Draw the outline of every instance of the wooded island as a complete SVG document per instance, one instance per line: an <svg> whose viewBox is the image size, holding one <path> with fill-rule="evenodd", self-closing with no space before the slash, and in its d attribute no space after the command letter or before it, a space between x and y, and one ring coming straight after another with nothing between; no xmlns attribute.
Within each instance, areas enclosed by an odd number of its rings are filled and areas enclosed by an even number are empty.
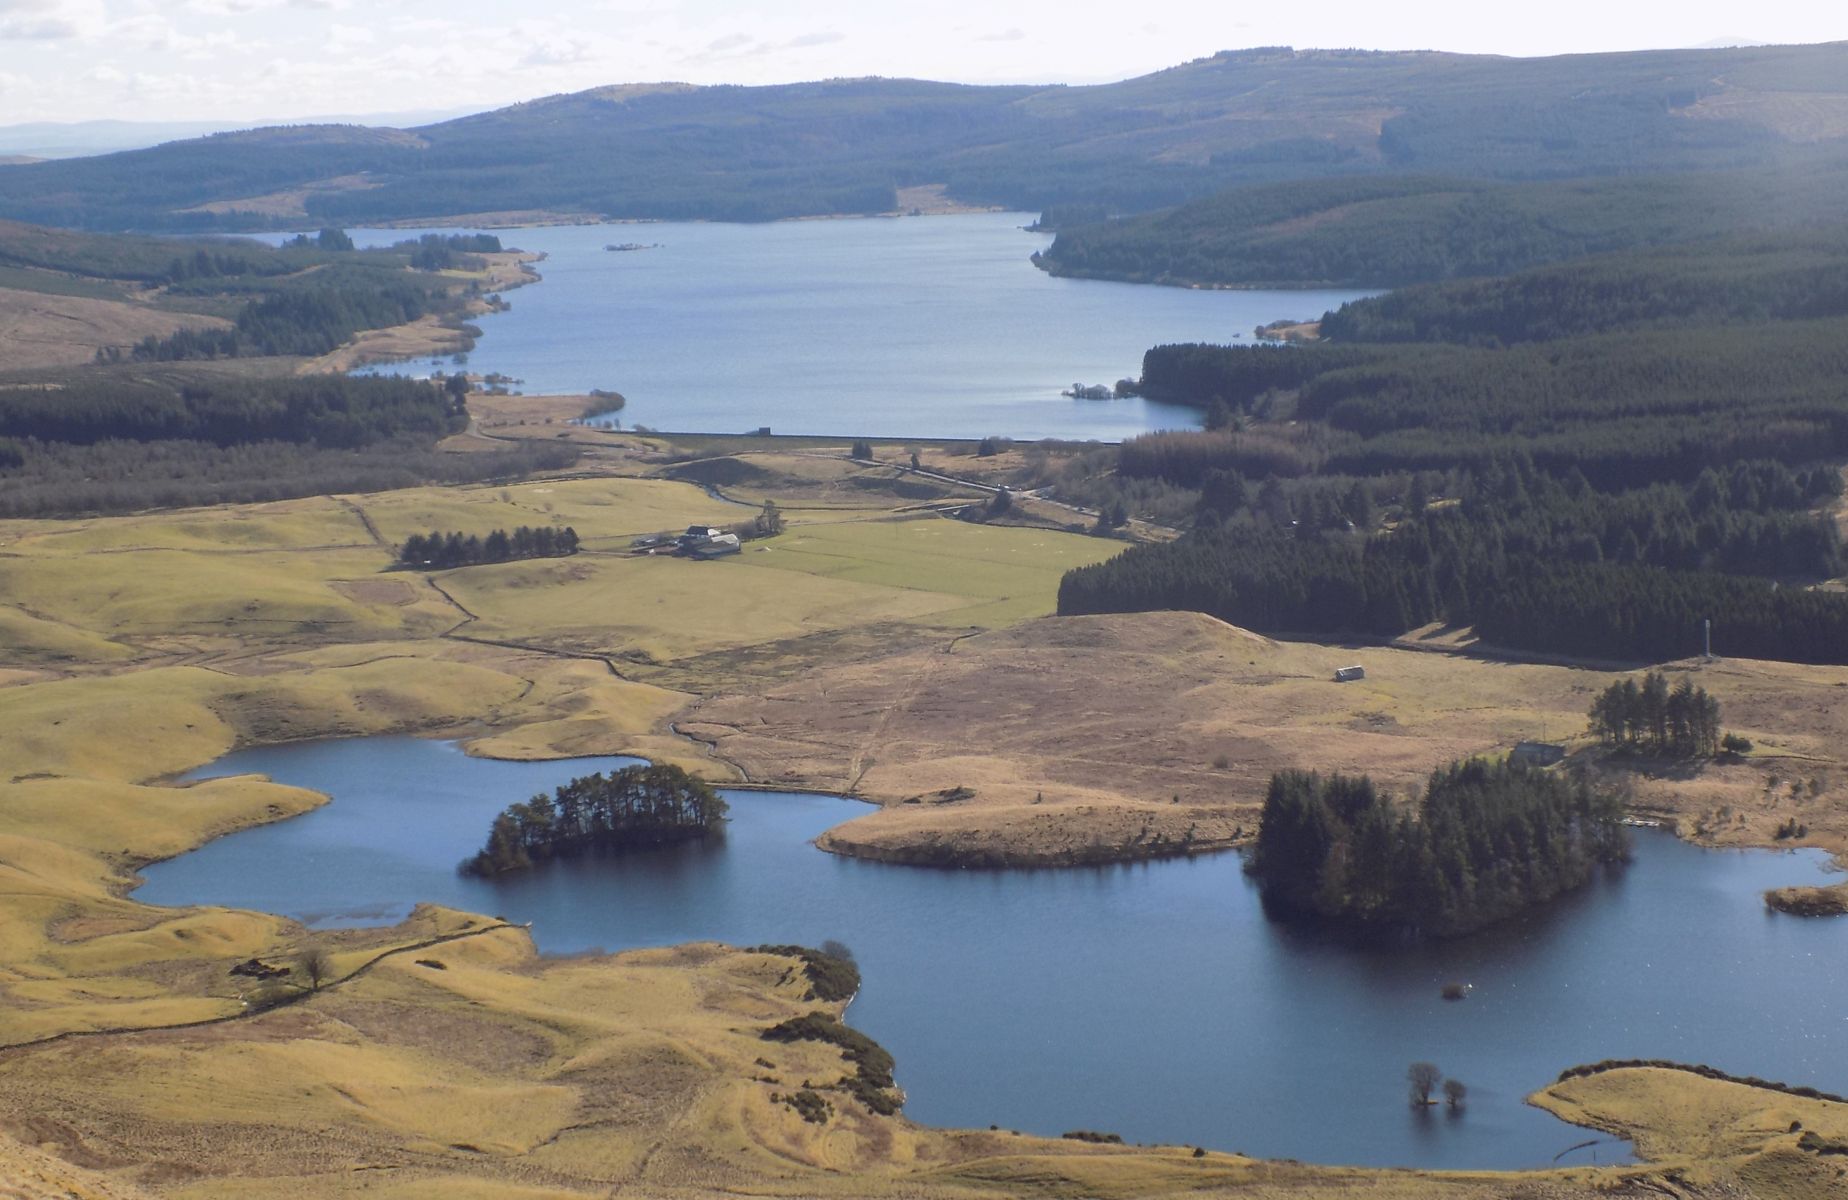
<svg viewBox="0 0 1848 1200"><path fill-rule="evenodd" d="M491 876L591 850L603 851L700 839L721 831L729 806L710 786L675 765L640 765L581 777L556 788L552 796L536 795L531 800L511 805L495 818L485 848L460 865L464 875Z"/></svg>
<svg viewBox="0 0 1848 1200"><path fill-rule="evenodd" d="M1586 883L1595 865L1627 859L1628 841L1617 797L1568 777L1519 765L1474 760L1453 764L1434 773L1416 809L1401 809L1368 778L1285 770L1272 776L1256 846L1248 869L1259 881L1265 902L1274 911L1373 928L1394 928L1441 937L1465 935Z"/></svg>

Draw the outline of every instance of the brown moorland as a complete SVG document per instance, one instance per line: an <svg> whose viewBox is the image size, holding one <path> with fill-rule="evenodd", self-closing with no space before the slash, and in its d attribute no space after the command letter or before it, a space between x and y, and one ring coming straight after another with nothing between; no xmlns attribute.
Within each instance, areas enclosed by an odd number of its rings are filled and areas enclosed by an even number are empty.
<svg viewBox="0 0 1848 1200"><path fill-rule="evenodd" d="M823 835L827 849L897 862L1052 863L1190 851L1221 846L1253 832L1269 776L1285 767L1368 774L1405 793L1453 758L1505 752L1521 740L1565 740L1578 758L1632 792L1634 807L1677 824L1683 834L1714 844L1782 844L1775 830L1794 817L1814 844L1848 848L1848 816L1841 801L1848 738L1847 669L1745 661L1669 664L1670 676L1689 675L1719 698L1728 724L1759 744L1752 757L1732 763L1674 763L1607 756L1585 738L1585 709L1618 672L1590 668L1497 661L1394 646L1345 647L1274 641L1190 612L1044 619L858 661L827 662L798 675L703 699L676 722L759 783L815 786L871 799L884 807ZM1336 684L1334 670L1363 665L1366 679Z"/></svg>

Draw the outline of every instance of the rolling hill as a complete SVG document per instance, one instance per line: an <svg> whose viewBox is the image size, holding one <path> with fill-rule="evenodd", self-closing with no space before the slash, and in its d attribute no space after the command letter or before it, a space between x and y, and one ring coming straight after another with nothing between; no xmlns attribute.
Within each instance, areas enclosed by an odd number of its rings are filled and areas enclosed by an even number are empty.
<svg viewBox="0 0 1848 1200"><path fill-rule="evenodd" d="M408 130L331 125L276 128L219 135L93 158L0 166L0 216L93 229L200 230L424 220L472 214L549 212L598 217L752 219L893 209L897 187L943 183L958 200L1031 209L1078 201L1134 212L1177 203L1227 186L1386 172L1488 179L1534 179L1777 166L1790 148L1838 145L1848 138L1848 43L1515 59L1422 52L1262 49L1226 52L1132 80L1088 87L967 86L911 80L853 79L764 87L645 85L592 89Z"/></svg>

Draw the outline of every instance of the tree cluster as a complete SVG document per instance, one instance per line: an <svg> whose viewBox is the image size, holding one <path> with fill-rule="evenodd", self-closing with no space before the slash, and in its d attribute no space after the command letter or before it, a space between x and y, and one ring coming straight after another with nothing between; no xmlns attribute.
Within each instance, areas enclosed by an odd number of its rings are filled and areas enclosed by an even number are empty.
<svg viewBox="0 0 1848 1200"><path fill-rule="evenodd" d="M1721 736L1719 703L1685 676L1671 689L1663 673L1650 671L1639 686L1633 678L1614 683L1598 696L1589 710L1590 728L1605 745L1631 748L1657 755L1679 757L1710 757L1719 751Z"/></svg>
<svg viewBox="0 0 1848 1200"><path fill-rule="evenodd" d="M492 234L445 234L428 233L417 239L394 244L390 250L406 253L411 268L424 271L460 270L482 270L486 264L479 254L499 252L503 249L500 239Z"/></svg>
<svg viewBox="0 0 1848 1200"><path fill-rule="evenodd" d="M317 249L330 252L349 252L355 250L355 244L349 235L343 230L336 228L323 228L315 235L299 234L281 244L286 249Z"/></svg>
<svg viewBox="0 0 1848 1200"><path fill-rule="evenodd" d="M1471 760L1435 771L1416 806L1399 807L1367 778L1287 770L1272 776L1257 842L1248 867L1273 913L1373 928L1389 928L1442 937L1463 934L1507 918L1587 882L1595 865L1624 860L1629 847L1618 800L1580 780L1515 764Z"/></svg>
<svg viewBox="0 0 1848 1200"><path fill-rule="evenodd" d="M412 535L400 548L397 561L403 566L421 569L441 569L542 557L560 557L575 554L579 548L579 539L573 527L519 527L511 531L497 529L484 536L454 531Z"/></svg>
<svg viewBox="0 0 1848 1200"><path fill-rule="evenodd" d="M580 777L557 788L552 795L538 794L528 801L512 805L495 818L484 848L460 865L464 874L490 876L589 851L606 851L700 839L721 832L728 810L726 802L707 784L674 765L641 765Z"/></svg>

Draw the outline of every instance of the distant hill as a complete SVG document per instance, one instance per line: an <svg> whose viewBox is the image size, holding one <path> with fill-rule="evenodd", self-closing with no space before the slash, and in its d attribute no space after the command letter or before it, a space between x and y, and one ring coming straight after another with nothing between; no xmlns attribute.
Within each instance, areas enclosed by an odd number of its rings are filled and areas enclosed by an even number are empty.
<svg viewBox="0 0 1848 1200"><path fill-rule="evenodd" d="M1228 186L1334 176L1400 173L1508 180L1777 166L1787 149L1848 140L1848 44L1515 59L1422 52L1249 50L1226 53L1120 83L1083 87L978 87L910 80L863 79L751 88L659 85L596 89L405 130L329 124L224 134L103 157L0 167L0 216L98 229L196 230L436 219L460 214L558 212L606 217L756 219L892 209L898 187L943 183L957 200L1035 210L1080 201L1127 213L1172 205Z"/></svg>
<svg viewBox="0 0 1848 1200"><path fill-rule="evenodd" d="M168 142L253 127L311 123L362 123L394 125L431 122L461 115L461 110L371 114L366 116L324 117L312 121L268 119L259 120L179 121L99 120L67 122L36 122L0 125L0 162L14 157L34 160L90 156L149 147Z"/></svg>
<svg viewBox="0 0 1848 1200"><path fill-rule="evenodd" d="M1235 188L1167 211L1082 224L1062 223L1054 244L1034 260L1053 274L1188 286L1328 286L1374 288L1495 275L1595 254L1631 250L1737 233L1795 229L1839 217L1848 182L1848 147L1784 147L1769 168L1522 182L1426 176L1349 176Z"/></svg>

